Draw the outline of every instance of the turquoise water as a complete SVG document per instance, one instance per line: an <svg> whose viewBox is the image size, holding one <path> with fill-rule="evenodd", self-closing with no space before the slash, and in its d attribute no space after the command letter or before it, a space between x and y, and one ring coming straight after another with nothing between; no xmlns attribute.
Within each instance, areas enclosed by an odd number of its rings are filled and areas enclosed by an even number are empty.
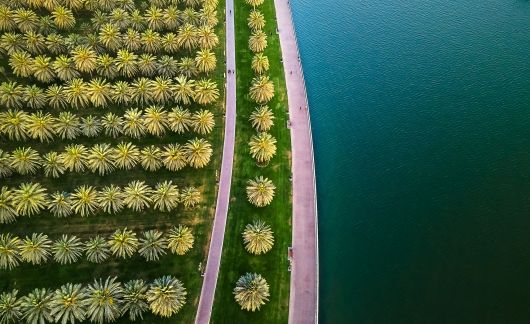
<svg viewBox="0 0 530 324"><path fill-rule="evenodd" d="M314 132L319 198L321 273L321 323L529 323L530 317L530 1L472 0L385 0L379 1L357 0L291 0L307 82Z"/></svg>

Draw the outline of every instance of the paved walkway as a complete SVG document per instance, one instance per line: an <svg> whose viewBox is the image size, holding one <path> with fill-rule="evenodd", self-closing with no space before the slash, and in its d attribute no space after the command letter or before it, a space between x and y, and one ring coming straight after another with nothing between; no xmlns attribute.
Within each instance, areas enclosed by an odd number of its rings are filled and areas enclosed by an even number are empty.
<svg viewBox="0 0 530 324"><path fill-rule="evenodd" d="M236 83L235 72L226 73L226 104L225 129L221 170L215 215L207 262L195 323L200 324L206 324L210 321L222 252L226 222L229 202L233 163L235 132L236 110ZM233 13L234 13L233 0L226 0L226 65L227 71L235 71L235 39Z"/></svg>
<svg viewBox="0 0 530 324"><path fill-rule="evenodd" d="M275 4L287 89L291 130L293 189L292 267L290 291L289 316L289 323L295 324L318 323L318 231L315 178L311 128L305 84L290 7L288 0L274 0Z"/></svg>

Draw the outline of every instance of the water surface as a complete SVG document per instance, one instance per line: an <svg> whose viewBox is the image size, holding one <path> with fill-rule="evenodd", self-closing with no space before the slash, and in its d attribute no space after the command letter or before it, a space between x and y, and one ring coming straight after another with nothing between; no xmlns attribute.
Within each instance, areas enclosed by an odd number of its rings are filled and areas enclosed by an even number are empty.
<svg viewBox="0 0 530 324"><path fill-rule="evenodd" d="M362 0L291 0L308 89L314 133L317 170L320 225L321 323L529 323L530 317L530 2L491 0L391 0L374 1Z"/></svg>

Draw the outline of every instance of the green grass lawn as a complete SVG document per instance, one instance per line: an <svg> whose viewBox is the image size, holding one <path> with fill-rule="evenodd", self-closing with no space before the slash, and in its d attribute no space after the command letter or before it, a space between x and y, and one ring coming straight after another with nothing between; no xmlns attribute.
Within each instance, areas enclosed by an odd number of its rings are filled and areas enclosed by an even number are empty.
<svg viewBox="0 0 530 324"><path fill-rule="evenodd" d="M212 319L212 323L286 323L288 318L289 286L290 273L288 271L287 249L291 242L291 218L290 147L290 133L286 126L288 117L286 89L278 35L276 31L274 4L272 0L267 0L258 9L265 15L266 23L264 30L268 35L268 46L264 53L269 57L270 65L269 75L275 86L275 96L268 106L273 110L275 117L275 124L270 132L277 140L277 154L266 167L258 167L249 152L248 141L256 132L249 121L249 117L256 104L249 99L248 92L254 73L251 68L252 52L247 48L250 31L247 25L247 18L251 9L243 0L235 0L236 59L237 69L237 111L235 161L231 192L231 200L226 230L220 275L218 280ZM241 310L235 301L232 292L238 278L247 272L261 273L270 285L270 301L258 311L253 313ZM245 226L256 219L261 219L271 226L274 233L275 243L273 249L264 255L256 256L246 253L241 234ZM246 196L246 180L262 174L272 180L277 188L273 202L269 206L262 208L255 207L248 202Z"/></svg>
<svg viewBox="0 0 530 324"><path fill-rule="evenodd" d="M86 284L99 277L118 276L119 281L124 282L131 279L142 278L149 282L158 277L169 274L173 275L182 281L188 292L187 303L178 314L168 319L146 314L142 323L192 323L194 319L202 282L198 265L205 261L215 207L217 190L216 179L220 165L224 127L224 74L225 69L224 58L225 36L224 13L224 0L220 0L218 8L219 23L216 29L220 45L215 49L217 57L217 69L208 76L217 82L221 95L216 104L207 106L215 115L216 126L210 134L202 137L210 142L214 151L211 162L205 168L197 170L189 167L177 172L170 172L164 169L156 172L148 172L139 167L129 171L119 170L103 176L91 173L66 173L56 179L44 177L41 172L31 176L16 175L0 180L0 185L14 187L25 181L41 182L50 194L58 190L72 192L76 186L84 184L100 187L112 183L123 187L131 180L142 180L152 186L165 180L171 180L181 188L185 186L193 185L201 190L203 200L199 207L192 210L185 210L182 206L169 214L149 209L139 213L127 209L115 215L101 214L84 218L75 215L65 218L56 218L47 212L28 218L20 218L14 223L0 225L0 233L12 233L22 237L35 232L48 234L51 240L63 234L74 234L83 239L100 234L106 236L110 234L116 229L126 227L138 233L148 229L155 229L165 230L175 225L185 224L191 227L196 240L193 249L184 256L170 254L163 257L158 262L147 262L137 254L132 258L125 260L112 257L102 264L94 264L84 261L69 265L60 265L52 260L43 265L35 266L25 263L10 271L0 270L0 292L15 288L19 290L19 296L23 295L35 288L56 288L68 282ZM9 151L21 146L30 146L42 154L52 150L60 150L69 143L77 143L89 146L96 143L108 143L115 144L121 141L129 141L141 147L153 144L159 146L169 143L182 143L197 136L192 133L178 135L170 132L163 137L146 136L140 139L124 138L113 139L103 136L93 139L82 137L72 141L55 140L49 143L41 143L37 141L9 142L2 139L0 148ZM91 114L100 116L109 111L122 115L126 108L122 107L112 107L108 109L97 109L71 110L77 114ZM199 109L199 105L191 105L187 107L193 112ZM0 64L8 71L7 61L4 59ZM128 318L124 317L118 323L129 323ZM55 116L60 112L47 110Z"/></svg>

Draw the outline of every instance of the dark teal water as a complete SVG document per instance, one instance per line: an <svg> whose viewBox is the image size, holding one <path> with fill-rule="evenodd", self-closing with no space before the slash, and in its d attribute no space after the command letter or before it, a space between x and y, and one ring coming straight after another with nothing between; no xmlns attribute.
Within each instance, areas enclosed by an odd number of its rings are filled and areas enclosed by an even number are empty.
<svg viewBox="0 0 530 324"><path fill-rule="evenodd" d="M317 169L320 227L321 323L530 323L530 1L524 0L379 0L291 0L307 82L314 132Z"/></svg>

